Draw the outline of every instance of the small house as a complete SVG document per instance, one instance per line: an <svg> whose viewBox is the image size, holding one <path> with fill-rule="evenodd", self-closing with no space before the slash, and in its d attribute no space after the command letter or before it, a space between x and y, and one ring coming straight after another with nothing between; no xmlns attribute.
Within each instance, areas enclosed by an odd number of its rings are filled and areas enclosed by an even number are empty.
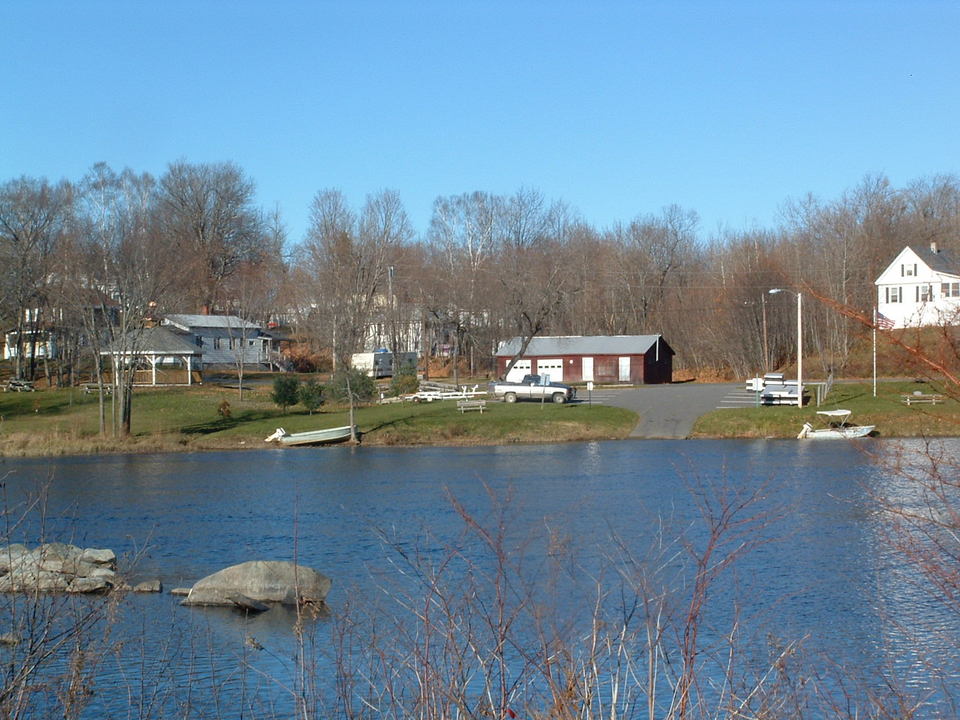
<svg viewBox="0 0 960 720"><path fill-rule="evenodd" d="M23 358L56 358L58 353L56 339L52 331L48 328L37 329L33 328L24 329L22 341L18 343L18 333L16 329L12 329L4 334L4 339L2 359L7 360L14 360L18 355L18 348L22 348Z"/></svg>
<svg viewBox="0 0 960 720"><path fill-rule="evenodd" d="M960 254L939 247L935 241L927 247L905 247L875 281L877 288L877 309L883 326L895 328L916 327L928 325L954 325L960 323Z"/></svg>
<svg viewBox="0 0 960 720"><path fill-rule="evenodd" d="M506 380L519 380L526 374L548 375L551 381L569 383L584 382L638 384L668 383L672 381L672 365L674 352L660 334L655 335L569 336L536 337L531 340L526 350L507 376ZM521 338L516 337L500 344L496 357L498 375L503 376L509 361L516 355L521 345Z"/></svg>
<svg viewBox="0 0 960 720"><path fill-rule="evenodd" d="M260 325L232 315L171 314L162 319L162 324L191 337L193 342L200 351L202 365L207 368L214 367L235 368L240 362L245 367L262 368L279 362L279 341L272 335L263 331Z"/></svg>

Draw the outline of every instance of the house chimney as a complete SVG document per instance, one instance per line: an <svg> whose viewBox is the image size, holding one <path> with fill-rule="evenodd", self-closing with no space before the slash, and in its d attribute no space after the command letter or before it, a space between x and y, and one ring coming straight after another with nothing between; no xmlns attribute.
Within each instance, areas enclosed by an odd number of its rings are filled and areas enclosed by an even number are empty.
<svg viewBox="0 0 960 720"><path fill-rule="evenodd" d="M936 254L940 251L938 251L938 246L936 241L931 241L930 244L930 249L932 253Z"/></svg>

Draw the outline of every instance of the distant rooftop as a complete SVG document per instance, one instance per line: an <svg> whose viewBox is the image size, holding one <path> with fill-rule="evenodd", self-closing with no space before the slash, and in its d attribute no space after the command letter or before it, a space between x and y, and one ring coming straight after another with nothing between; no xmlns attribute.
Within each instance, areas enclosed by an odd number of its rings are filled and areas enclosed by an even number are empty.
<svg viewBox="0 0 960 720"><path fill-rule="evenodd" d="M960 257L954 250L939 248L936 243L932 243L930 247L910 247L918 256L932 271L952 275L960 275Z"/></svg>
<svg viewBox="0 0 960 720"><path fill-rule="evenodd" d="M535 357L569 355L619 355L644 354L660 341L664 349L673 352L660 335L648 335L584 336L554 336L534 337L524 355ZM501 343L496 355L510 357L517 353L521 345L521 338L515 337Z"/></svg>
<svg viewBox="0 0 960 720"><path fill-rule="evenodd" d="M125 354L191 355L201 355L201 350L192 342L192 338L176 332L166 327L149 327L133 331L124 338L109 345L107 349L100 352L104 355L119 351Z"/></svg>
<svg viewBox="0 0 960 720"><path fill-rule="evenodd" d="M260 325L242 319L236 316L228 315L178 314L167 314L164 319L164 323L175 325L185 330L200 327L206 328L245 329L259 329Z"/></svg>

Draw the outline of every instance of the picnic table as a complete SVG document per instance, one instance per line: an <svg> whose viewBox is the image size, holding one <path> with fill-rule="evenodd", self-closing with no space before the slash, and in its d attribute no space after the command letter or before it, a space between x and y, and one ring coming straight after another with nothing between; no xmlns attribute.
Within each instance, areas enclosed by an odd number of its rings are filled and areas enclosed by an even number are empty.
<svg viewBox="0 0 960 720"><path fill-rule="evenodd" d="M939 403L943 403L945 399L943 395L939 394L928 394L917 391L917 392L902 395L902 402L909 406L913 404L931 404L935 405Z"/></svg>
<svg viewBox="0 0 960 720"><path fill-rule="evenodd" d="M11 378L4 387L4 392L35 392L34 382L18 378Z"/></svg>
<svg viewBox="0 0 960 720"><path fill-rule="evenodd" d="M84 383L82 386L82 390L84 394L99 394L99 389L97 383ZM103 388L104 394L108 395L112 393L112 385L104 383Z"/></svg>
<svg viewBox="0 0 960 720"><path fill-rule="evenodd" d="M457 401L457 407L462 414L468 411L475 410L479 411L481 415L486 407L486 400L478 399L465 399Z"/></svg>

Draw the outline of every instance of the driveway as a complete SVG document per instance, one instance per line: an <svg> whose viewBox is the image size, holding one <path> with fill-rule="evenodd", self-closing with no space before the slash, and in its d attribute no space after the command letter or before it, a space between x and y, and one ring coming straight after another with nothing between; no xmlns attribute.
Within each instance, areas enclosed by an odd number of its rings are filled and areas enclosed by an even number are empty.
<svg viewBox="0 0 960 720"><path fill-rule="evenodd" d="M737 384L712 384L685 383L681 384L652 385L627 389L598 389L593 392L594 401L631 410L639 414L641 418L629 437L666 439L685 438L689 436L695 422L700 416L717 408L725 397L737 388ZM582 392L577 395L582 400L587 400L586 393Z"/></svg>

